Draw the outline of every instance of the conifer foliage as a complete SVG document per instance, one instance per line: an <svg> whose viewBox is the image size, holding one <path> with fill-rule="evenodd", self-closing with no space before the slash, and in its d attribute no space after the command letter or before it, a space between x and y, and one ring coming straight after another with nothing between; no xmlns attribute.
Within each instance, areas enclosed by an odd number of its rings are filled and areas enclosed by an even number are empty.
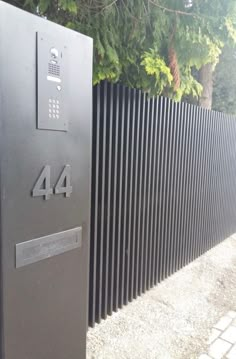
<svg viewBox="0 0 236 359"><path fill-rule="evenodd" d="M94 41L94 68L93 79L94 85L106 79L112 82L119 81L132 87L140 88L150 93L150 95L164 94L179 100L184 96L199 96L203 87L193 75L205 64L211 63L215 66L225 43L235 46L236 40L236 0L230 0L8 0L13 4L63 25L93 37Z"/></svg>

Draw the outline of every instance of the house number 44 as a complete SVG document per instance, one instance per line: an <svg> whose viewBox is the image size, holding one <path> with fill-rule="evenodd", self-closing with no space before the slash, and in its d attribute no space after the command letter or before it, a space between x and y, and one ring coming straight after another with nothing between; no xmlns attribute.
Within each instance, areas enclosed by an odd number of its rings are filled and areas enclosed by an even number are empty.
<svg viewBox="0 0 236 359"><path fill-rule="evenodd" d="M70 165L66 165L61 173L59 178L55 186L54 191L51 187L50 181L51 173L51 169L49 165L46 165L43 169L38 178L32 192L32 196L34 197L43 196L45 200L48 200L53 193L56 194L64 194L66 198L67 197L71 197L70 196L72 192L71 179L71 167Z"/></svg>

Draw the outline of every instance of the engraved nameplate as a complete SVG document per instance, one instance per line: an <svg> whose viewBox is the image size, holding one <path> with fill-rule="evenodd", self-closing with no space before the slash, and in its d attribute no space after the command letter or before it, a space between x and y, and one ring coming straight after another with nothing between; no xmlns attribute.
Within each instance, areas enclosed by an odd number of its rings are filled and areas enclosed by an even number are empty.
<svg viewBox="0 0 236 359"><path fill-rule="evenodd" d="M82 227L78 227L76 228L61 232L42 237L28 241L16 244L16 268L17 268L31 264L53 256L55 256L74 249L78 248L82 246Z"/></svg>

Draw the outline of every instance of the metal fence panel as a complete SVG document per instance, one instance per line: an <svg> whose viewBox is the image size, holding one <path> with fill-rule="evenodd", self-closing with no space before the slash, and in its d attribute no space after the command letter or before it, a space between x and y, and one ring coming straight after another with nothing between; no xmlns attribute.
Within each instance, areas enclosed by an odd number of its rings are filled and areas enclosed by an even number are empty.
<svg viewBox="0 0 236 359"><path fill-rule="evenodd" d="M105 318L173 273L221 241L236 230L236 188L235 184L236 166L236 126L235 117L207 110L185 103L178 103L166 98L150 98L139 90L130 89L118 84L114 85L104 82L94 88L92 190L90 274L90 297L89 320L91 326Z"/></svg>

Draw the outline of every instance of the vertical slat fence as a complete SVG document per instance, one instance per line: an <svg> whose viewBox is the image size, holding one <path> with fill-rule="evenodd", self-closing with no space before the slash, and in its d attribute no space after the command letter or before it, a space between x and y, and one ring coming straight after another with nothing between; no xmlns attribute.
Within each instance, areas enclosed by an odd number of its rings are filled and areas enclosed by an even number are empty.
<svg viewBox="0 0 236 359"><path fill-rule="evenodd" d="M89 314L89 322L92 326L137 297L236 231L236 119L232 116L210 111L185 103L176 103L166 97L150 98L140 91L104 82L94 88L93 111L91 229Z"/></svg>

